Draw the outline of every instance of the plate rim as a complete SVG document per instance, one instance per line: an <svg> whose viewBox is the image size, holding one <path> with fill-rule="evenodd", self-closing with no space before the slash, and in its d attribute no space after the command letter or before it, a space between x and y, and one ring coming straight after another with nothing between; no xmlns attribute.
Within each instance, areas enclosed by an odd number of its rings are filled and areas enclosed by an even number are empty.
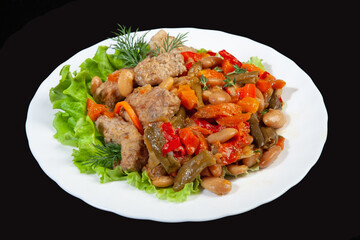
<svg viewBox="0 0 360 240"><path fill-rule="evenodd" d="M34 102L40 93L40 88L42 90L52 76L59 73L61 68L77 56L84 52L86 52L109 41L109 39L106 39L90 46L76 53L53 70L49 75L39 86L29 104L25 124L25 129L28 141L29 147L35 159L41 168L50 179L51 179L65 191L77 198L96 208L107 211L112 212L125 217L136 219L150 220L162 222L193 222L206 221L223 218L223 217L237 215L251 210L278 198L300 182L304 178L319 159L326 142L328 134L328 115L323 96L308 74L302 69L291 59L287 57L275 49L262 43L258 42L246 37L219 30L203 29L190 27L172 28L167 28L160 28L143 31L139 31L139 33L150 31L156 31L162 29L166 31L174 31L181 32L190 30L193 31L201 31L218 32L222 34L230 35L233 37L240 37L255 44L259 44L262 46L274 51L282 57L293 64L307 76L321 100L320 105L322 105L325 115L325 121L324 125L325 135L316 155L315 160L308 164L304 172L299 178L293 179L291 184L288 184L288 187L276 192L278 194L272 194L272 196L257 202L257 203L243 211L230 214L226 213L212 217L207 217L206 219L198 218L195 219L190 216L187 218L173 219L175 218L167 219L155 216L149 217L144 217L134 216L130 214L115 212L111 209L97 204L73 191L68 186L64 186L56 177L51 175L45 168L44 164L38 160L39 156L33 150L34 148L29 136L31 119L29 117L34 106ZM161 202L165 200L157 200ZM72 67L78 67L77 65ZM62 146L61 143L57 142ZM77 173L84 175L79 172ZM141 190L136 189L137 191Z"/></svg>

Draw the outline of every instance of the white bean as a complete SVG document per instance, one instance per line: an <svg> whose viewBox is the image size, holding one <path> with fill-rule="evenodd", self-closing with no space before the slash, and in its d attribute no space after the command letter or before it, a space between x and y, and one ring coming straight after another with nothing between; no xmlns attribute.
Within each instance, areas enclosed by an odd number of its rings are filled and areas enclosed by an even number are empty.
<svg viewBox="0 0 360 240"><path fill-rule="evenodd" d="M213 93L209 96L209 102L214 105L222 103L227 103L231 101L231 96L226 92L222 90L218 90L218 91L211 92Z"/></svg>
<svg viewBox="0 0 360 240"><path fill-rule="evenodd" d="M96 91L97 88L100 87L100 86L103 82L102 81L98 76L94 76L91 81L90 91L92 95L94 95Z"/></svg>
<svg viewBox="0 0 360 240"><path fill-rule="evenodd" d="M278 157L282 150L280 146L276 145L274 145L265 152L264 153L260 159L259 167L262 169L267 167L272 163L274 162L277 157Z"/></svg>
<svg viewBox="0 0 360 240"><path fill-rule="evenodd" d="M118 87L120 94L124 97L128 96L133 90L133 82L135 75L133 70L127 69L122 69L122 70L119 75L118 80Z"/></svg>
<svg viewBox="0 0 360 240"><path fill-rule="evenodd" d="M248 166L246 165L239 165L235 164L231 164L227 166L228 171L233 175L237 175L242 174L247 172L248 168Z"/></svg>
<svg viewBox="0 0 360 240"><path fill-rule="evenodd" d="M174 79L171 77L168 78L159 84L159 87L169 90L171 89L174 83Z"/></svg>
<svg viewBox="0 0 360 240"><path fill-rule="evenodd" d="M221 143L223 143L227 141L233 137L238 133L238 130L234 128L226 128L216 133L214 133L210 135L207 137L207 141L210 143L215 143L219 141Z"/></svg>
<svg viewBox="0 0 360 240"><path fill-rule="evenodd" d="M222 178L216 177L203 177L201 183L202 187L203 187L209 191L210 191L218 195L223 195L231 191L232 186L230 181L227 180Z"/></svg>
<svg viewBox="0 0 360 240"><path fill-rule="evenodd" d="M286 122L286 118L282 111L278 109L270 109L269 112L265 113L262 118L262 120L266 126L271 127L276 129L284 126Z"/></svg>
<svg viewBox="0 0 360 240"><path fill-rule="evenodd" d="M158 177L153 180L152 179L152 184L157 187L167 187L173 185L174 181L174 178L170 176L161 176L159 177Z"/></svg>

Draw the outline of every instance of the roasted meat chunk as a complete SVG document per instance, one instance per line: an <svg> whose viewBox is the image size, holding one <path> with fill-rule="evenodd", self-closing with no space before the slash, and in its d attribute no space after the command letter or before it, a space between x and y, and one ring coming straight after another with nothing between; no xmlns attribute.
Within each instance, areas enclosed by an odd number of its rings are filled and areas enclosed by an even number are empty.
<svg viewBox="0 0 360 240"><path fill-rule="evenodd" d="M108 81L102 82L102 80L98 77L94 77L91 82L91 94L93 95L94 99L97 103L102 103L106 105L112 110L115 106L116 102L124 98L123 97L120 93L118 86L118 83L113 81Z"/></svg>
<svg viewBox="0 0 360 240"><path fill-rule="evenodd" d="M181 101L177 96L166 89L159 87L154 87L144 92L141 90L136 90L125 99L132 107L136 113L143 126L146 127L149 123L157 121L166 121L175 115L175 113L179 110Z"/></svg>
<svg viewBox="0 0 360 240"><path fill-rule="evenodd" d="M95 123L98 130L104 137L106 143L112 142L121 145L121 151L122 159L120 163L120 167L125 171L127 170L138 171L146 164L148 157L148 152L143 140L143 137L138 131L132 122L128 122L123 119L119 116L117 116L110 118L104 115L100 115L97 119Z"/></svg>
<svg viewBox="0 0 360 240"><path fill-rule="evenodd" d="M159 84L163 81L169 77L174 77L182 74L186 69L183 56L179 53L171 52L170 53L166 52L156 57L149 57L140 62L134 69L135 75L135 80L138 85L143 86L147 84L155 85Z"/></svg>

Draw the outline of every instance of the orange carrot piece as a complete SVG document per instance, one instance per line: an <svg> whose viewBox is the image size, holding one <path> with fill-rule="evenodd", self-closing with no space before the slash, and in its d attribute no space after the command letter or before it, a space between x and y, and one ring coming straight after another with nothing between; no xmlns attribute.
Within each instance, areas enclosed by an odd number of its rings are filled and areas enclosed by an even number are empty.
<svg viewBox="0 0 360 240"><path fill-rule="evenodd" d="M135 112L131 106L125 101L120 101L122 102L119 102L115 105L114 112L119 114L122 106L128 114L133 123L138 130L143 136L144 132L144 131L140 121L137 116Z"/></svg>
<svg viewBox="0 0 360 240"><path fill-rule="evenodd" d="M195 108L197 104L198 100L194 90L189 87L191 86L187 85L181 85L180 87L179 85L178 96L180 99L182 104L186 109L190 110Z"/></svg>
<svg viewBox="0 0 360 240"><path fill-rule="evenodd" d="M285 138L281 136L279 136L278 141L276 145L280 146L282 151L284 148L285 142Z"/></svg>
<svg viewBox="0 0 360 240"><path fill-rule="evenodd" d="M216 71L217 70L208 69L204 69L200 71L199 71L197 75L200 79L203 75L207 78L215 78L223 80L225 80L225 76L221 73Z"/></svg>
<svg viewBox="0 0 360 240"><path fill-rule="evenodd" d="M245 97L237 102L237 104L241 106L242 110L242 111L252 113L258 112L257 111L259 107L259 102L256 98L252 97Z"/></svg>
<svg viewBox="0 0 360 240"><path fill-rule="evenodd" d="M87 114L93 122L94 121L99 117L99 116L105 112L108 112L108 109L106 105L100 104L95 103L93 100L89 99L87 99Z"/></svg>
<svg viewBox="0 0 360 240"><path fill-rule="evenodd" d="M282 89L286 84L286 82L282 80L277 80L272 84L272 88L275 89Z"/></svg>

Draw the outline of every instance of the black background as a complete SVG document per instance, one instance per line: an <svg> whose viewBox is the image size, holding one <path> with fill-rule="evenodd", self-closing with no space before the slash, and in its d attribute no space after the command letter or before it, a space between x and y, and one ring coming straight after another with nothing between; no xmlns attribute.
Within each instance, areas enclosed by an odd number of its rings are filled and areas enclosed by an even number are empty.
<svg viewBox="0 0 360 240"><path fill-rule="evenodd" d="M357 36L355 15L352 11L353 7L342 3L331 5L319 5L302 2L283 1L278 5L273 3L213 1L189 2L171 2L159 3L147 1L68 1L15 1L1 1L1 36L0 49L2 93L2 121L4 141L2 148L2 189L4 229L13 236L72 237L96 237L100 238L151 237L157 238L192 237L246 238L263 239L273 238L286 239L352 239L360 236L359 160L356 141L357 111L358 62L350 57L359 53L354 40ZM193 27L219 30L247 37L272 47L296 62L312 79L323 95L329 116L327 141L319 160L302 181L277 199L243 214L206 222L173 224L131 219L94 208L64 191L43 172L30 152L25 132L25 123L28 106L39 85L56 67L81 50L111 36L118 23L128 26L138 27L142 30L164 27Z"/></svg>

